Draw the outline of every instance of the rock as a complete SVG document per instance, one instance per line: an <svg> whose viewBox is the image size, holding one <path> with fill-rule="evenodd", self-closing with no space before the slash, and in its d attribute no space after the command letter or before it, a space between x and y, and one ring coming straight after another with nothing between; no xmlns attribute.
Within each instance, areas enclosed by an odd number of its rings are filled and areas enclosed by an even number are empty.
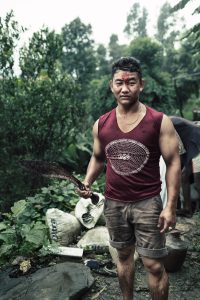
<svg viewBox="0 0 200 300"><path fill-rule="evenodd" d="M85 235L81 238L77 244L77 246L84 249L84 251L88 251L90 250L96 252L108 252L109 242L109 236L108 229L104 226L98 226L94 228L87 231Z"/></svg>
<svg viewBox="0 0 200 300"><path fill-rule="evenodd" d="M0 300L37 300L41 299L56 300L70 300L74 299L79 300L89 289L92 285L94 281L89 268L84 265L79 263L69 262L64 262L51 267L41 269L32 274L28 276L23 276L16 278L9 278L9 270L0 273Z"/></svg>

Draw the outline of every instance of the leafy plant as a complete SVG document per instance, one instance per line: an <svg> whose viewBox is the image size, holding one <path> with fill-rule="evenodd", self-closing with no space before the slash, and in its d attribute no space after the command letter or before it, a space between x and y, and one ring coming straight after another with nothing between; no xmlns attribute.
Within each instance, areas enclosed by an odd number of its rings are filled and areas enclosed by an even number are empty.
<svg viewBox="0 0 200 300"><path fill-rule="evenodd" d="M56 208L66 212L72 211L75 207L79 199L78 195L75 191L73 184L65 181L52 181L47 187L43 187L35 196L26 198L16 202L14 204L11 208L11 212L3 214L3 220L0 224L0 264L2 264L18 255L31 256L35 256L48 255L49 253L48 249L50 245L56 248L56 244L51 242L45 217L46 211L50 208ZM101 192L103 189L103 177L101 177L99 185L96 181L93 186L94 191ZM81 175L76 175L80 179L81 181Z"/></svg>

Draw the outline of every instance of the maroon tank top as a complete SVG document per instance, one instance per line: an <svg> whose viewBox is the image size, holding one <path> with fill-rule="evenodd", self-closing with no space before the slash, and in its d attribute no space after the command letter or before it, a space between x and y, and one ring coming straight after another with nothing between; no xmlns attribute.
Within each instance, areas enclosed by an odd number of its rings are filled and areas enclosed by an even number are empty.
<svg viewBox="0 0 200 300"><path fill-rule="evenodd" d="M112 200L130 202L134 202L152 197L160 193L161 187L159 164L160 155L159 140L160 129L163 116L163 113L157 111L147 106L146 107L146 115L134 129L126 133L122 132L118 126L116 116L116 109L114 109L99 118L98 136L107 160L106 177L105 197Z"/></svg>

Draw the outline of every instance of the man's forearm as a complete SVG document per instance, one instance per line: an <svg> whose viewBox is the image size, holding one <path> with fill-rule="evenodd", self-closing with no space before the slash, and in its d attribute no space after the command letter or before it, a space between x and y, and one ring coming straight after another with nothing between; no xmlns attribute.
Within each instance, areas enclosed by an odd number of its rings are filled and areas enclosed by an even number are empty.
<svg viewBox="0 0 200 300"><path fill-rule="evenodd" d="M92 155L92 156L88 165L87 172L84 181L85 185L87 183L90 187L92 184L97 178L102 171L103 171L105 164L104 160L103 160Z"/></svg>

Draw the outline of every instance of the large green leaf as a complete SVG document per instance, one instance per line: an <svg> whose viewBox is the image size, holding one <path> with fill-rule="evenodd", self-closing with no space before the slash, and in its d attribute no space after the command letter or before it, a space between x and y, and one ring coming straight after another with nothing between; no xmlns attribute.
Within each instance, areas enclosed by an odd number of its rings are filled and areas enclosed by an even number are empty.
<svg viewBox="0 0 200 300"><path fill-rule="evenodd" d="M19 201L14 203L14 205L11 209L12 212L14 217L18 217L25 209L27 205L27 204L26 200L21 200Z"/></svg>
<svg viewBox="0 0 200 300"><path fill-rule="evenodd" d="M25 240L30 243L33 244L34 244L35 247L39 247L43 245L43 244L46 239L47 233L47 229L46 225L45 225L40 222L36 222L32 228L31 228L29 232L26 232L25 236Z"/></svg>
<svg viewBox="0 0 200 300"><path fill-rule="evenodd" d="M16 247L15 246L14 244L12 245L8 244L10 245L6 244L3 244L0 248L0 257L4 255L6 255L6 256L10 254L12 249Z"/></svg>
<svg viewBox="0 0 200 300"><path fill-rule="evenodd" d="M7 227L5 223L1 222L0 223L0 231L5 230Z"/></svg>
<svg viewBox="0 0 200 300"><path fill-rule="evenodd" d="M16 243L16 233L15 229L11 228L10 228L6 229L7 230L1 232L0 235L0 240L4 241L5 244L12 244Z"/></svg>

